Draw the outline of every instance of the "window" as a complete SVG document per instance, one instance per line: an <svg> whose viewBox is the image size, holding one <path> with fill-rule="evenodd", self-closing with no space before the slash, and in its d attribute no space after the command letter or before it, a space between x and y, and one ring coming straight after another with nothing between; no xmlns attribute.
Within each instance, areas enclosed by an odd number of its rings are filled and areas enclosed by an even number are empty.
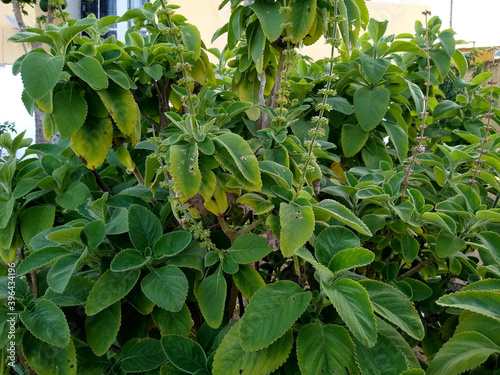
<svg viewBox="0 0 500 375"><path fill-rule="evenodd" d="M101 18L110 15L117 15L117 0L95 0L91 1L87 0L82 0L81 7L81 17L83 18L87 17L91 13L95 14L97 18ZM110 30L104 37L108 37L112 35L117 36L117 28L116 24L109 26Z"/></svg>

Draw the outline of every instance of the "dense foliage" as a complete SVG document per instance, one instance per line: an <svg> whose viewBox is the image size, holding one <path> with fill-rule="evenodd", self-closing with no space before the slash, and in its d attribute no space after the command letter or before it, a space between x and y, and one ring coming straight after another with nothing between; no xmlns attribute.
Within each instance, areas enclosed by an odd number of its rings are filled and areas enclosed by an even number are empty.
<svg viewBox="0 0 500 375"><path fill-rule="evenodd" d="M225 50L206 49L197 29L163 0L127 12L123 17L89 18L22 32L10 38L13 42L41 42L46 46L23 55L13 66L24 82L23 101L30 112L36 107L45 113L44 129L47 140L57 133L62 137L57 144L34 144L20 136L1 135L0 146L7 150L0 163L0 273L0 296L5 302L0 327L3 372L8 371L9 313L16 312L16 362L10 373L66 374L306 374L495 374L500 368L500 224L500 178L498 89L484 72L466 82L467 61L457 49L453 30L442 30L441 21L425 12L426 24L416 21L414 34L386 35L387 23L370 19L363 0L230 1L231 18L213 37L228 36ZM317 63L297 53L299 45L320 43L323 35L332 48L332 56ZM124 42L102 37L113 22L133 22ZM441 88L451 82L457 98L446 97ZM208 54L216 55L218 64L210 63ZM17 269L15 279L6 267Z"/></svg>

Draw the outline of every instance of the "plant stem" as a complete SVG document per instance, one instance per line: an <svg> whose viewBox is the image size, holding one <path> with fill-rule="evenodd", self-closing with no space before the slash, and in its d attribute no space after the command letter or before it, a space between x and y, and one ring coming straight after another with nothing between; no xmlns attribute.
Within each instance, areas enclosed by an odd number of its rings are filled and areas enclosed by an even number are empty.
<svg viewBox="0 0 500 375"><path fill-rule="evenodd" d="M101 189L101 190L110 194L110 195L114 195L114 193L110 187L106 184L98 172L94 169L92 169L92 172L95 178L97 184Z"/></svg>
<svg viewBox="0 0 500 375"><path fill-rule="evenodd" d="M432 254L431 257L423 261L397 278L397 281L401 281L407 278L408 278L436 260L434 256Z"/></svg>
<svg viewBox="0 0 500 375"><path fill-rule="evenodd" d="M428 17L432 13L427 10L422 13L425 15L426 26L425 33L426 47L425 49L427 61L425 69L427 70L426 91L425 96L423 99L424 104L423 108L423 112L419 113L422 117L422 122L420 126L420 133L419 137L414 138L418 141L418 145L413 148L413 154L410 160L410 164L405 170L405 176L402 182L402 198L406 197L406 188L409 184L408 180L411 173L414 173L413 169L413 165L417 162L417 157L422 148L423 141L427 139L424 135L425 128L425 124L428 114L427 109L428 105L430 88L431 84L430 79L431 74L430 55Z"/></svg>

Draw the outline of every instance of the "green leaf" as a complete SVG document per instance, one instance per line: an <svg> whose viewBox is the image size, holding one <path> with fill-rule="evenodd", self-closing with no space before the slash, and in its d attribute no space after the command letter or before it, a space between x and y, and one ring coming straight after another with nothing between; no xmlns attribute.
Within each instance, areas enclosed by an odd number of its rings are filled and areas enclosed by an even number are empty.
<svg viewBox="0 0 500 375"><path fill-rule="evenodd" d="M431 58L438 70L440 75L444 79L450 70L451 62L450 56L445 51L439 50L431 50L429 53Z"/></svg>
<svg viewBox="0 0 500 375"><path fill-rule="evenodd" d="M356 90L354 94L354 107L356 116L362 129L367 132L373 130L382 120L388 109L391 93L387 88L381 87L376 87L371 90L365 87L363 87Z"/></svg>
<svg viewBox="0 0 500 375"><path fill-rule="evenodd" d="M101 244L105 237L106 231L105 225L103 221L99 220L95 220L87 224L83 229L80 235L82 242L90 249L95 249Z"/></svg>
<svg viewBox="0 0 500 375"><path fill-rule="evenodd" d="M76 254L71 255L65 256L58 259L51 268L47 275L47 282L50 288L54 291L58 293L63 293L68 283L78 264L80 256Z"/></svg>
<svg viewBox="0 0 500 375"><path fill-rule="evenodd" d="M37 100L44 98L55 86L58 81L61 74L64 63L64 56L55 56L53 57L46 53L40 52L32 52L27 54L22 63L21 68L21 76L25 90L32 99Z"/></svg>
<svg viewBox="0 0 500 375"><path fill-rule="evenodd" d="M181 28L181 34L183 42L186 47L188 51L192 51L193 53L192 59L196 60L200 58L201 50L201 38L199 30L193 25L188 24Z"/></svg>
<svg viewBox="0 0 500 375"><path fill-rule="evenodd" d="M130 206L128 213L128 218L129 236L136 249L143 252L147 248L153 249L156 242L162 235L162 226L160 221L156 215L146 208L140 205L135 204Z"/></svg>
<svg viewBox="0 0 500 375"><path fill-rule="evenodd" d="M138 108L131 92L116 85L110 84L107 89L97 91L98 94L120 131L126 135L131 135L134 133L138 115Z"/></svg>
<svg viewBox="0 0 500 375"><path fill-rule="evenodd" d="M307 307L311 299L311 292L305 292L296 284L290 281L279 281L273 284L269 284L259 290L253 295L241 320L240 336L242 349L249 351L254 351L266 348L286 333L292 324L297 320Z"/></svg>
<svg viewBox="0 0 500 375"><path fill-rule="evenodd" d="M278 39L281 34L282 28L281 26L284 22L284 15L280 12L281 5L276 2L274 3L253 3L248 6L256 13L263 31L269 41L273 42Z"/></svg>
<svg viewBox="0 0 500 375"><path fill-rule="evenodd" d="M30 367L40 375L76 375L77 367L77 361L75 348L72 340L70 340L68 344L63 347L59 347L51 345L39 340L28 331L25 331L22 338L22 350Z"/></svg>
<svg viewBox="0 0 500 375"><path fill-rule="evenodd" d="M337 220L338 220L354 229L360 233L371 237L372 235L369 229L363 221L362 221L350 211L350 210L340 203L329 199L326 199L314 205L314 209L321 211L330 215Z"/></svg>
<svg viewBox="0 0 500 375"><path fill-rule="evenodd" d="M267 200L261 196L255 193L248 193L244 194L238 198L237 203L241 205L245 205L251 207L255 214L258 215L266 213L270 211L274 208L274 204Z"/></svg>
<svg viewBox="0 0 500 375"><path fill-rule="evenodd" d="M484 362L490 355L500 352L500 347L481 334L476 332L463 332L453 336L441 349L431 361L426 372L427 375L439 375L443 374L452 375L456 375L473 368Z"/></svg>
<svg viewBox="0 0 500 375"><path fill-rule="evenodd" d="M46 266L55 262L57 259L70 253L69 250L62 247L46 247L27 256L24 260L20 262L17 268L17 275L23 275Z"/></svg>
<svg viewBox="0 0 500 375"><path fill-rule="evenodd" d="M434 107L433 114L433 119L436 120L442 119L442 118L458 116L460 115L460 110L462 106L453 101L447 100L442 100Z"/></svg>
<svg viewBox="0 0 500 375"><path fill-rule="evenodd" d="M266 37L260 25L256 24L251 33L247 34L249 39L248 42L249 49L249 53L252 59L255 63L255 68L258 74L262 74L263 70L264 58L264 52L266 44Z"/></svg>
<svg viewBox="0 0 500 375"><path fill-rule="evenodd" d="M315 254L318 260L318 261L327 266L334 255L343 250L360 247L360 240L353 232L346 228L339 226L330 226L322 231L318 236L316 242L316 250Z"/></svg>
<svg viewBox="0 0 500 375"><path fill-rule="evenodd" d="M397 52L420 52L420 48L418 45L408 41L404 41L396 40L390 44L389 48L386 53L386 55Z"/></svg>
<svg viewBox="0 0 500 375"><path fill-rule="evenodd" d="M56 227L49 233L45 236L47 240L58 243L64 245L80 244L81 246L80 235L84 227L71 227L59 226L61 227Z"/></svg>
<svg viewBox="0 0 500 375"><path fill-rule="evenodd" d="M275 179L279 182L283 184L283 186L291 187L293 182L293 174L290 169L285 166L273 161L267 160L259 161L259 168L265 173L269 175Z"/></svg>
<svg viewBox="0 0 500 375"><path fill-rule="evenodd" d="M481 240L485 247L497 262L500 263L500 248L498 245L500 242L500 235L497 233L484 231L477 234Z"/></svg>
<svg viewBox="0 0 500 375"><path fill-rule="evenodd" d="M152 338L135 338L130 340L123 346L122 353L120 358L121 368L124 372L143 372L155 369L164 364L168 360L162 348L160 341Z"/></svg>
<svg viewBox="0 0 500 375"><path fill-rule="evenodd" d="M455 50L455 52L452 57L454 62L458 69L460 74L460 77L464 77L467 71L468 66L467 61L464 56L460 50Z"/></svg>
<svg viewBox="0 0 500 375"><path fill-rule="evenodd" d="M106 89L108 86L108 79L104 70L98 60L90 56L86 56L81 59L75 63L73 62L68 62L68 66L75 74L77 76L90 85L92 89L97 90Z"/></svg>
<svg viewBox="0 0 500 375"><path fill-rule="evenodd" d="M369 132L365 132L360 126L356 125L349 124L345 124L342 126L341 137L341 143L343 152L346 157L350 157L354 156L362 149L369 137Z"/></svg>
<svg viewBox="0 0 500 375"><path fill-rule="evenodd" d="M204 260L207 251L203 247L202 249L198 241L192 241L183 251L171 257L166 258L165 261L166 264L173 265L180 267L186 267L198 270L203 273L204 271L205 273Z"/></svg>
<svg viewBox="0 0 500 375"><path fill-rule="evenodd" d="M234 260L235 261L240 264L247 264L255 262L261 259L271 252L272 250L269 246L266 238L257 235L251 234L245 234L237 237L234 242L232 246L228 250Z"/></svg>
<svg viewBox="0 0 500 375"><path fill-rule="evenodd" d="M227 285L221 267L219 267L216 272L202 280L197 290L196 295L201 312L208 325L213 328L218 328L222 322L226 297L226 289Z"/></svg>
<svg viewBox="0 0 500 375"><path fill-rule="evenodd" d="M81 96L73 89L59 91L54 95L53 102L53 111L52 113L56 128L60 133L63 138L71 138L83 125L87 116L88 106L84 98Z"/></svg>
<svg viewBox="0 0 500 375"><path fill-rule="evenodd" d="M281 231L280 236L281 250L284 256L292 256L297 248L302 247L313 233L315 223L313 209L309 206L301 206L293 202L287 203L282 202L280 205L280 219Z"/></svg>
<svg viewBox="0 0 500 375"><path fill-rule="evenodd" d="M392 123L384 121L383 124L386 131L390 138L392 143L396 150L400 162L403 163L407 156L408 150L408 136L404 130L397 124Z"/></svg>
<svg viewBox="0 0 500 375"><path fill-rule="evenodd" d="M444 258L464 249L467 246L464 240L449 232L443 229L438 235L436 241L436 252L439 257Z"/></svg>
<svg viewBox="0 0 500 375"><path fill-rule="evenodd" d="M387 29L388 23L388 21L378 21L372 18L370 18L368 25L368 33L370 37L374 42L378 42L384 35Z"/></svg>
<svg viewBox="0 0 500 375"><path fill-rule="evenodd" d="M418 369L421 367L419 361L414 353L412 348L407 341L407 339L392 325L388 323L384 320L380 318L377 318L377 328L379 333L379 337L382 336L390 341L405 358L405 361L409 368L413 368Z"/></svg>
<svg viewBox="0 0 500 375"><path fill-rule="evenodd" d="M422 113L424 108L424 95L422 91L419 86L412 82L408 80L407 81L409 90L414 102L416 111L418 113Z"/></svg>
<svg viewBox="0 0 500 375"><path fill-rule="evenodd" d="M170 146L170 172L177 189L187 199L193 197L200 189L202 177L200 172L198 160L198 149L197 144L183 143Z"/></svg>
<svg viewBox="0 0 500 375"><path fill-rule="evenodd" d="M151 187L150 186L153 181L160 166L160 163L157 157L154 153L151 153L146 159L145 165L146 167L145 171L146 170L144 179L145 179L144 185L147 187Z"/></svg>
<svg viewBox="0 0 500 375"><path fill-rule="evenodd" d="M290 329L284 335L269 346L261 350L255 351L246 351L242 348L240 338L240 329L243 322L239 321L227 332L215 353L213 365L213 373L221 375L245 374L246 373L251 374L268 375L281 366L286 361L293 346L293 335Z"/></svg>
<svg viewBox="0 0 500 375"><path fill-rule="evenodd" d="M333 273L336 273L348 270L353 268L365 266L369 264L373 261L375 257L374 253L362 247L358 247L354 248L342 250L334 255L329 262L328 267Z"/></svg>
<svg viewBox="0 0 500 375"><path fill-rule="evenodd" d="M190 243L192 239L191 233L184 231L177 231L175 232L171 232L164 235L157 240L154 245L154 257L157 258L174 256L186 248Z"/></svg>
<svg viewBox="0 0 500 375"><path fill-rule="evenodd" d="M291 36L291 43L295 44L299 42L308 35L309 32L314 23L316 15L316 0L294 0L289 5L291 8L290 13L290 17L287 21L291 24L287 28L287 35Z"/></svg>
<svg viewBox="0 0 500 375"><path fill-rule="evenodd" d="M458 334L463 332L474 331L479 333L485 336L492 341L497 345L500 345L500 321L494 319L480 314L465 310L460 314L459 323L454 333L454 334Z"/></svg>
<svg viewBox="0 0 500 375"><path fill-rule="evenodd" d="M450 57L454 56L455 50L455 44L456 44L454 36L452 32L448 31L442 31L438 36L439 39L445 51L448 55Z"/></svg>
<svg viewBox="0 0 500 375"><path fill-rule="evenodd" d="M175 366L181 370L192 374L201 369L205 369L207 364L207 358L201 346L196 342L186 337L178 335L169 335L171 334L161 337L161 345L168 358Z"/></svg>
<svg viewBox="0 0 500 375"><path fill-rule="evenodd" d="M103 163L107 155L113 139L113 125L111 120L109 117L103 118L88 116L84 124L71 138L71 146L77 155L88 168L94 170Z"/></svg>
<svg viewBox="0 0 500 375"><path fill-rule="evenodd" d="M30 332L39 339L51 345L63 348L68 346L70 343L70 330L64 314L54 303L48 300L42 298L37 300L36 304L32 310L26 310L20 313L19 314L19 318Z"/></svg>
<svg viewBox="0 0 500 375"><path fill-rule="evenodd" d="M90 292L95 282L86 277L80 276L72 276L66 286L65 290L61 293L57 293L50 289L47 290L44 296L44 298L53 302L58 306L72 306L83 305L87 300Z"/></svg>
<svg viewBox="0 0 500 375"><path fill-rule="evenodd" d="M180 311L184 305L188 291L188 282L186 277L180 269L174 266L167 266L157 269L152 269L150 273L141 281L141 289L147 297L157 305L166 310L176 312Z"/></svg>
<svg viewBox="0 0 500 375"><path fill-rule="evenodd" d="M240 265L238 272L233 275L233 279L237 288L241 291L242 295L249 300L258 290L266 285L264 281L257 270L251 266L246 264L242 264L244 265Z"/></svg>
<svg viewBox="0 0 500 375"><path fill-rule="evenodd" d="M113 259L111 263L110 268L113 272L122 272L131 270L143 267L148 261L141 252L134 249L125 249L118 253Z"/></svg>
<svg viewBox="0 0 500 375"><path fill-rule="evenodd" d="M390 60L382 58L374 58L364 53L360 52L359 57L364 71L369 80L373 83L378 83L382 79L390 65Z"/></svg>
<svg viewBox="0 0 500 375"><path fill-rule="evenodd" d="M311 375L333 373L343 375L352 374L356 374L358 371L355 360L354 344L346 329L339 326L330 324L326 325L319 323L311 323L302 327L297 338L297 356L301 374L306 375Z"/></svg>
<svg viewBox="0 0 500 375"><path fill-rule="evenodd" d="M500 302L500 290L471 290L461 291L451 294L444 295L435 302L439 305L453 307L470 310L498 320L500 320L500 312L498 309Z"/></svg>
<svg viewBox="0 0 500 375"><path fill-rule="evenodd" d="M369 296L366 290L356 281L349 279L342 279L331 285L326 283L322 283L323 289L333 304L340 316L354 336L366 346L371 347L375 345L377 338L376 322Z"/></svg>
<svg viewBox="0 0 500 375"><path fill-rule="evenodd" d="M418 313L407 297L397 289L387 284L373 280L361 280L360 283L368 293L374 310L380 315L392 323L396 325L411 336L418 340L424 339L424 329Z"/></svg>
<svg viewBox="0 0 500 375"><path fill-rule="evenodd" d="M215 138L214 142L219 146L217 150L220 154L223 148L227 151L227 155L231 157L234 164L238 169L241 174L251 185L255 185L259 190L262 184L261 179L259 165L258 161L248 143L239 135L232 133L224 133ZM242 181L235 176L241 184Z"/></svg>
<svg viewBox="0 0 500 375"><path fill-rule="evenodd" d="M420 246L418 241L414 238L407 232L405 232L405 233L401 239L401 247L403 252L403 256L405 260L408 264L411 264L418 254Z"/></svg>
<svg viewBox="0 0 500 375"><path fill-rule="evenodd" d="M180 335L186 337L190 334L193 323L191 315L189 310L186 304L184 304L181 310L177 312L171 312L163 309L159 307L155 307L152 314L153 319L158 326L160 330L161 335L164 336L170 334Z"/></svg>
<svg viewBox="0 0 500 375"><path fill-rule="evenodd" d="M20 227L22 236L25 243L28 247L31 240L35 235L45 230L52 228L54 223L55 215L55 206L51 205L40 205L38 206L30 207L23 213L20 219Z"/></svg>
<svg viewBox="0 0 500 375"><path fill-rule="evenodd" d="M101 356L105 354L111 346L117 336L121 323L121 302L116 302L94 315L86 317L85 326L85 330L87 342L92 350L97 356Z"/></svg>
<svg viewBox="0 0 500 375"><path fill-rule="evenodd" d="M98 279L91 291L85 307L87 315L94 315L118 301L129 293L139 278L140 274L140 270L135 269L130 271L116 273L108 270Z"/></svg>

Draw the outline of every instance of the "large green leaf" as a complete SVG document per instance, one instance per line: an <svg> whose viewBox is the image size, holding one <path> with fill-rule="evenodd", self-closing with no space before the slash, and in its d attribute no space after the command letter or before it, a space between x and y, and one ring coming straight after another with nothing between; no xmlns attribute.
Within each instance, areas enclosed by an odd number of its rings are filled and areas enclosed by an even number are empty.
<svg viewBox="0 0 500 375"><path fill-rule="evenodd" d="M76 375L77 371L77 360L75 347L71 339L68 344L62 347L51 345L39 340L28 331L25 331L22 338L22 350L30 367L40 375Z"/></svg>
<svg viewBox="0 0 500 375"><path fill-rule="evenodd" d="M46 53L35 51L34 52L28 53L23 60L21 67L21 75L25 90L32 99L37 100L44 98L54 87L58 81L61 74L64 62L64 56L51 56Z"/></svg>
<svg viewBox="0 0 500 375"><path fill-rule="evenodd" d="M271 252L272 250L269 246L266 238L257 235L251 234L247 234L238 236L232 245L228 250L235 261L240 264L247 264L255 262L261 259Z"/></svg>
<svg viewBox="0 0 500 375"><path fill-rule="evenodd" d="M331 324L325 325L318 323L311 323L302 327L297 338L297 354L299 366L302 374L305 375L328 374L333 372L340 375L356 374L358 372L355 360L354 344L350 336L345 328Z"/></svg>
<svg viewBox="0 0 500 375"><path fill-rule="evenodd" d="M377 338L376 321L368 293L359 283L350 279L342 279L331 285L326 283L322 283L323 289L333 304L340 316L354 336L366 346L371 347L375 345Z"/></svg>
<svg viewBox="0 0 500 375"><path fill-rule="evenodd" d="M432 50L428 53L430 53L431 60L433 61L437 68L442 79L444 79L448 73L450 69L451 65L451 60L449 55L445 51L441 50Z"/></svg>
<svg viewBox="0 0 500 375"><path fill-rule="evenodd" d="M171 232L164 235L157 240L154 245L154 257L157 258L174 256L186 248L190 243L192 239L191 233L187 231L177 231L175 232Z"/></svg>
<svg viewBox="0 0 500 375"><path fill-rule="evenodd" d="M284 15L280 10L281 6L279 2L269 3L257 3L257 2L248 6L256 13L263 31L269 41L273 42L278 39L281 34L282 29L282 25L284 21Z"/></svg>
<svg viewBox="0 0 500 375"><path fill-rule="evenodd" d="M258 290L266 285L264 281L257 270L250 265L242 264L244 265L240 265L238 272L233 275L233 279L236 286L240 291L245 298L250 299Z"/></svg>
<svg viewBox="0 0 500 375"><path fill-rule="evenodd" d="M315 220L313 211L310 206L302 206L292 202L288 203L282 202L280 205L280 219L281 231L280 236L281 250L284 256L292 256L297 248L303 246L312 234L314 229Z"/></svg>
<svg viewBox="0 0 500 375"><path fill-rule="evenodd" d="M58 259L51 268L47 275L47 282L50 288L54 291L58 293L62 293L65 289L78 264L80 257L78 254L71 254L73 255L64 256Z"/></svg>
<svg viewBox="0 0 500 375"><path fill-rule="evenodd" d="M244 350L254 351L266 348L286 333L292 324L297 320L307 307L311 299L311 292L304 291L296 284L290 281L279 281L273 284L269 284L259 290L254 294L247 307L246 311L241 320L240 336L241 340L241 345Z"/></svg>
<svg viewBox="0 0 500 375"><path fill-rule="evenodd" d="M379 337L382 336L390 340L395 347L402 353L405 358L405 361L410 369L418 369L421 367L419 361L416 356L412 348L405 337L392 325L388 323L384 320L380 318L377 318L377 329L379 333Z"/></svg>
<svg viewBox="0 0 500 375"><path fill-rule="evenodd" d="M125 135L131 135L134 133L138 114L138 108L131 92L119 86L112 84L111 83L107 89L97 91L102 101L116 125Z"/></svg>
<svg viewBox="0 0 500 375"><path fill-rule="evenodd" d="M76 154L89 169L95 169L103 163L107 155L113 139L113 127L111 119L109 117L103 118L88 116L84 124L71 138L71 146Z"/></svg>
<svg viewBox="0 0 500 375"><path fill-rule="evenodd" d="M291 8L290 13L290 18L286 20L291 24L287 28L287 33L291 38L291 43L298 43L305 37L306 37L314 23L316 15L316 0L293 0L288 4Z"/></svg>
<svg viewBox="0 0 500 375"><path fill-rule="evenodd" d="M464 240L449 232L443 229L438 235L436 241L436 252L439 257L444 258L464 249L467 246Z"/></svg>
<svg viewBox="0 0 500 375"><path fill-rule="evenodd" d="M33 271L46 266L53 263L58 259L63 256L69 254L69 250L62 247L46 247L27 256L24 260L20 262L17 268L17 274L22 275Z"/></svg>
<svg viewBox="0 0 500 375"><path fill-rule="evenodd" d="M63 348L68 346L70 343L70 330L64 314L54 303L48 300L41 298L36 303L32 310L26 310L20 313L19 314L19 318L30 332L39 339L51 345Z"/></svg>
<svg viewBox="0 0 500 375"><path fill-rule="evenodd" d="M485 231L484 232L478 233L478 235L482 241L485 247L490 253L495 260L499 263L500 263L500 248L498 245L500 242L500 235L497 233Z"/></svg>
<svg viewBox="0 0 500 375"><path fill-rule="evenodd" d="M226 289L227 285L221 267L219 267L215 273L203 279L198 288L196 295L201 312L208 325L213 328L218 328L222 322L226 297Z"/></svg>
<svg viewBox="0 0 500 375"><path fill-rule="evenodd" d="M356 116L362 129L368 132L372 130L381 122L387 111L389 105L391 92L387 88L381 87L376 87L371 90L365 87L363 87L356 90L354 94L354 107Z"/></svg>
<svg viewBox="0 0 500 375"><path fill-rule="evenodd" d="M467 71L468 64L466 59L462 52L459 50L455 50L455 52L452 57L454 62L458 69L460 74L460 77L464 77Z"/></svg>
<svg viewBox="0 0 500 375"><path fill-rule="evenodd" d="M167 361L167 358L162 348L160 341L152 338L134 338L127 342L123 347L120 359L121 365L121 369L125 372L145 372L159 367Z"/></svg>
<svg viewBox="0 0 500 375"><path fill-rule="evenodd" d="M44 298L49 300L53 302L58 306L72 306L83 305L87 300L94 283L91 279L81 276L72 276L66 286L65 290L61 293L57 293L50 289L47 290L44 296Z"/></svg>
<svg viewBox="0 0 500 375"><path fill-rule="evenodd" d="M167 266L158 269L154 268L141 282L141 286L142 290L146 296L157 305L166 310L176 312L180 311L184 305L188 291L188 282L186 277L180 269L174 266Z"/></svg>
<svg viewBox="0 0 500 375"><path fill-rule="evenodd" d="M153 319L158 326L160 330L161 335L163 336L171 334L180 335L187 337L191 331L191 328L193 324L192 318L189 310L186 304L184 304L181 310L177 312L171 312L163 309L159 307L155 307L152 314Z"/></svg>
<svg viewBox="0 0 500 375"><path fill-rule="evenodd" d="M255 351L247 351L242 348L240 338L240 330L242 322L239 321L227 332L217 350L214 357L213 370L213 374L224 375L251 374L268 375L281 366L286 361L293 346L293 335L290 329L272 344L261 350Z"/></svg>
<svg viewBox="0 0 500 375"><path fill-rule="evenodd" d="M10 199L0 201L0 229L2 229L6 228L12 216L12 214L14 206L16 200L14 197L8 198Z"/></svg>
<svg viewBox="0 0 500 375"><path fill-rule="evenodd" d="M407 232L403 235L403 236L400 241L404 259L409 264L411 264L418 254L420 247L420 245L418 241Z"/></svg>
<svg viewBox="0 0 500 375"><path fill-rule="evenodd" d="M56 128L60 133L63 138L71 138L83 125L87 116L88 108L87 102L85 100L77 91L72 88L71 89L58 91L54 96L53 101L53 111L52 113Z"/></svg>
<svg viewBox="0 0 500 375"><path fill-rule="evenodd" d="M328 264L328 268L334 273L345 271L353 268L365 266L369 264L374 260L375 256L373 252L367 249L360 247L355 248L342 250L334 255Z"/></svg>
<svg viewBox="0 0 500 375"><path fill-rule="evenodd" d="M390 60L382 58L374 58L364 53L360 52L359 57L364 71L369 80L373 83L378 83L383 77L387 70L390 65Z"/></svg>
<svg viewBox="0 0 500 375"><path fill-rule="evenodd" d="M119 272L128 271L133 269L140 268L145 265L148 261L141 252L134 249L125 249L118 253L113 259L111 263L110 268L113 272Z"/></svg>
<svg viewBox="0 0 500 375"><path fill-rule="evenodd" d="M259 165L257 160L249 144L239 135L232 133L224 133L213 139L218 146L218 150L220 153L222 147L226 150L228 155L231 157L233 162L237 167L242 176L251 184L260 187L262 183L261 180Z"/></svg>
<svg viewBox="0 0 500 375"><path fill-rule="evenodd" d="M326 199L314 205L314 209L321 211L330 215L335 219L340 221L354 229L360 233L368 236L372 236L371 232L364 222L355 215L346 207L340 203L336 201L330 199Z"/></svg>
<svg viewBox="0 0 500 375"><path fill-rule="evenodd" d="M189 24L181 27L181 34L183 42L187 49L189 51L193 52L193 59L196 60L200 58L201 50L201 38L199 30L193 25Z"/></svg>
<svg viewBox="0 0 500 375"><path fill-rule="evenodd" d="M369 137L369 132L365 132L360 126L351 124L345 124L342 126L341 137L341 143L343 152L346 157L351 157L355 155L362 149Z"/></svg>
<svg viewBox="0 0 500 375"><path fill-rule="evenodd" d="M127 295L136 283L140 275L140 270L135 269L130 271L116 273L108 270L98 279L91 291L85 307L87 315L94 315L118 301L122 298Z"/></svg>
<svg viewBox="0 0 500 375"><path fill-rule="evenodd" d="M143 206L134 204L129 207L128 218L129 236L136 249L143 252L147 248L153 249L156 242L162 235L162 228L161 223L157 216Z"/></svg>
<svg viewBox="0 0 500 375"><path fill-rule="evenodd" d="M344 227L338 226L330 226L322 231L318 236L316 242L316 250L315 254L319 262L327 266L334 255L342 250L356 248L360 246L360 240L352 231Z"/></svg>
<svg viewBox="0 0 500 375"><path fill-rule="evenodd" d="M95 220L85 225L85 226L80 234L80 237L83 243L90 249L95 249L101 244L104 239L106 234L106 230L104 222L101 220ZM105 209L107 212L107 207Z"/></svg>
<svg viewBox="0 0 500 375"><path fill-rule="evenodd" d="M374 310L383 317L400 328L411 336L418 340L424 339L424 329L418 313L409 300L403 293L389 285L375 280L361 280L360 283L368 293Z"/></svg>
<svg viewBox="0 0 500 375"><path fill-rule="evenodd" d="M85 330L87 342L92 350L97 356L101 356L105 354L111 346L117 335L121 324L121 302L116 302L94 315L86 317L85 326Z"/></svg>
<svg viewBox="0 0 500 375"><path fill-rule="evenodd" d="M404 130L397 124L384 121L383 124L386 131L390 138L392 143L396 150L400 162L403 163L407 156L408 150L408 136Z"/></svg>
<svg viewBox="0 0 500 375"><path fill-rule="evenodd" d="M426 372L427 375L456 375L473 368L484 362L491 354L500 353L500 347L483 335L477 332L463 332L453 336L441 349L431 361Z"/></svg>
<svg viewBox="0 0 500 375"><path fill-rule="evenodd" d="M192 374L201 369L205 369L207 364L207 358L201 346L195 341L180 335L167 335L162 337L161 342L162 347L168 358L175 366L181 370Z"/></svg>
<svg viewBox="0 0 500 375"><path fill-rule="evenodd" d="M197 144L184 143L182 144L176 144L170 147L170 171L177 190L182 194L184 198L188 199L197 194L200 188L202 179L199 167L198 158L198 149Z"/></svg>
<svg viewBox="0 0 500 375"><path fill-rule="evenodd" d="M437 304L444 306L455 307L465 309L482 314L495 319L500 320L500 311L498 307L500 304L500 290L496 289L497 290L467 290L445 295L436 301Z"/></svg>
<svg viewBox="0 0 500 375"><path fill-rule="evenodd" d="M80 78L91 86L95 90L99 90L108 88L108 79L104 70L98 60L93 57L86 56L76 62L68 62L68 65L73 72Z"/></svg>
<svg viewBox="0 0 500 375"><path fill-rule="evenodd" d="M264 52L266 44L266 37L260 25L256 24L254 28L252 33L248 34L248 39L249 53L251 57L254 62L257 73L262 74L264 66Z"/></svg>
<svg viewBox="0 0 500 375"><path fill-rule="evenodd" d="M433 120L437 120L448 117L452 117L460 115L460 109L463 107L457 103L453 101L447 100L442 100L434 107L433 114Z"/></svg>

